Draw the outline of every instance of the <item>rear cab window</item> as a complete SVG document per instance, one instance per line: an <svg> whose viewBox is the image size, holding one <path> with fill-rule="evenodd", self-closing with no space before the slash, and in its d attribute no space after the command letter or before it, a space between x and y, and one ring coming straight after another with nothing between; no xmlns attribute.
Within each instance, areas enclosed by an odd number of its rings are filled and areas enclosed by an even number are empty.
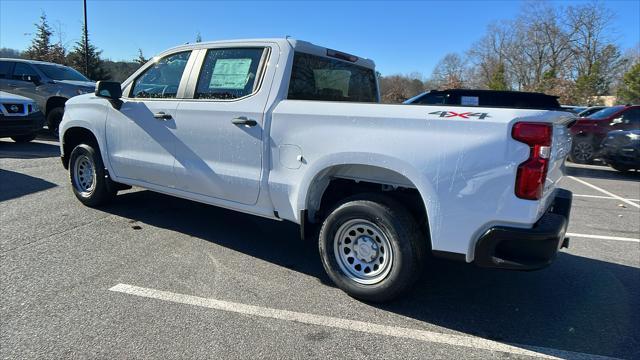
<svg viewBox="0 0 640 360"><path fill-rule="evenodd" d="M373 69L361 66L345 61L299 52L295 52L287 99L295 100L337 101L374 103L378 102L376 77Z"/></svg>

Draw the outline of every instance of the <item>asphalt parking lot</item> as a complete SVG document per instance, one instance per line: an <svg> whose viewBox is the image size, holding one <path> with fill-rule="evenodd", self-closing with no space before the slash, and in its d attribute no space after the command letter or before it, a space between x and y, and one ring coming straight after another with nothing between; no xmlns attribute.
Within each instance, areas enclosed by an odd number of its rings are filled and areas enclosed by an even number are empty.
<svg viewBox="0 0 640 360"><path fill-rule="evenodd" d="M59 161L57 144L49 140L20 145L4 139L0 143L0 358L148 358L387 358L410 359L439 358L528 358L533 357L594 358L601 356L633 359L640 357L640 174L622 174L602 166L569 166L562 186L575 192L570 229L571 244L550 268L529 273L479 269L471 265L434 260L414 290L401 300L383 306L354 301L330 283L323 270L314 243L300 241L297 227L137 189L122 193L114 204L99 210L84 207L72 196L66 173Z"/></svg>

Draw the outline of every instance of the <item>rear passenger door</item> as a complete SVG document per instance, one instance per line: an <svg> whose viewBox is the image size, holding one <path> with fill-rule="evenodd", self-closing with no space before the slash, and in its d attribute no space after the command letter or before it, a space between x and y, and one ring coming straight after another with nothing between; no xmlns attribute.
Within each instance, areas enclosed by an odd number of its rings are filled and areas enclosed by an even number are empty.
<svg viewBox="0 0 640 360"><path fill-rule="evenodd" d="M190 79L187 95L178 107L174 133L176 137L176 160L174 170L178 188L199 195L249 205L255 204L258 198L262 171L264 131L264 113L270 89L265 85L270 85L274 74L279 54L268 46L258 46L213 48L201 50Z"/></svg>
<svg viewBox="0 0 640 360"><path fill-rule="evenodd" d="M35 99L36 90L37 86L34 82L29 80L30 78L39 77L37 72L30 64L21 62L15 62L11 76L7 81L8 91L9 92L27 97L37 101L41 99Z"/></svg>

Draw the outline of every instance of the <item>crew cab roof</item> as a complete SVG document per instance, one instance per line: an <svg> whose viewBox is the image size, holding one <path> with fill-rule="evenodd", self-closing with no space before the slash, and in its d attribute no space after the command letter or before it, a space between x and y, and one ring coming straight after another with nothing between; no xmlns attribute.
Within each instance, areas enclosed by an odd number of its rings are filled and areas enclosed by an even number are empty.
<svg viewBox="0 0 640 360"><path fill-rule="evenodd" d="M564 110L558 101L558 97L537 92L504 91L492 90L460 89L449 89L445 90L432 90L418 95L404 102L406 104L417 104L430 105L441 104L467 106L492 107L514 108L521 109L535 109Z"/></svg>
<svg viewBox="0 0 640 360"><path fill-rule="evenodd" d="M161 56L166 53L174 52L177 50L189 50L215 47L217 45L252 43L277 43L281 48L291 48L295 51L321 56L327 56L327 50L333 50L305 41L288 37L284 38L263 38L245 39L227 40L209 41L194 43L190 43L170 48L157 56ZM356 56L357 59L354 63L360 66L366 67L371 69L375 69L375 64L373 60ZM349 54L344 54L347 55L354 56Z"/></svg>

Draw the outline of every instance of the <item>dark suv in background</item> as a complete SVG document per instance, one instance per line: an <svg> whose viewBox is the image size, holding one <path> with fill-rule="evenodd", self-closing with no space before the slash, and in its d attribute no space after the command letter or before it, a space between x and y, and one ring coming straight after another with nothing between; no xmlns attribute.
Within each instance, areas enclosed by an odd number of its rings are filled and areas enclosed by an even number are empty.
<svg viewBox="0 0 640 360"><path fill-rule="evenodd" d="M34 100L45 115L47 125L52 132L56 133L63 114L65 102L71 97L95 91L95 82L93 82L77 71L69 67L57 64L32 60L0 58L0 90L10 93L27 97Z"/></svg>
<svg viewBox="0 0 640 360"><path fill-rule="evenodd" d="M620 105L604 109L592 114L587 118L581 118L572 126L570 130L573 140L572 150L570 156L570 160L576 163L584 164L588 164L592 163L594 159L598 157L602 148L601 144L610 131L621 130L635 130L640 129L640 106L636 105Z"/></svg>

